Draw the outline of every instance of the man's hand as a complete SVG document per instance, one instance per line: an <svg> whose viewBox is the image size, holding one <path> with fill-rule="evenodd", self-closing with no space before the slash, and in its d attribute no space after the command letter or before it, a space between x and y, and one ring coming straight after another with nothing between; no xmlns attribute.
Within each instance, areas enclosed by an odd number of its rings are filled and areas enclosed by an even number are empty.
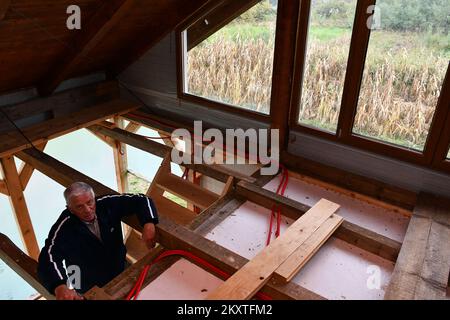
<svg viewBox="0 0 450 320"><path fill-rule="evenodd" d="M143 228L142 235L142 239L146 245L148 249L150 249L154 248L156 243L155 238L155 225L152 223L146 223Z"/></svg>
<svg viewBox="0 0 450 320"><path fill-rule="evenodd" d="M55 295L57 300L84 300L84 298L78 294L75 290L71 289L70 289L64 284L63 284L55 288Z"/></svg>

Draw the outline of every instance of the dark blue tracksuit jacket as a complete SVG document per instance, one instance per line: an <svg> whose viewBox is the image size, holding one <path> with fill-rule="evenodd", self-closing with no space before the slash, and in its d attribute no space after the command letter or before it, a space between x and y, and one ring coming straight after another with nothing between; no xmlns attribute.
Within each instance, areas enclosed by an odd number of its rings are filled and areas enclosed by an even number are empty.
<svg viewBox="0 0 450 320"><path fill-rule="evenodd" d="M102 287L125 269L126 253L126 248L124 244L121 223L122 217L136 214L142 225L149 222L158 224L158 215L155 207L151 199L144 195L133 195L125 194L104 196L96 199L96 211L102 242L86 227L88 226L68 210L64 210L51 230L39 257L38 274L41 281L50 293L54 294L54 289L61 284L67 284L67 279L73 275L71 266L78 266L80 271L81 288L76 288L78 292L84 293L95 285Z"/></svg>

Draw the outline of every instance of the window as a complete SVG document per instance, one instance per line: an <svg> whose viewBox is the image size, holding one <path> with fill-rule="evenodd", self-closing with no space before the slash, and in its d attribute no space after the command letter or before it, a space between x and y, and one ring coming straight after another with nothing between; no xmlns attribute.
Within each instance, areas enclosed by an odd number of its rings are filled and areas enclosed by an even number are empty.
<svg viewBox="0 0 450 320"><path fill-rule="evenodd" d="M183 69L184 74L183 93L199 97L223 104L258 112L264 114L269 114L274 50L276 20L277 0L264 0L255 5L195 46L190 48L192 39L189 33L195 31L193 25L183 32ZM209 19L205 18L201 23L210 24ZM213 25L213 18L210 23Z"/></svg>
<svg viewBox="0 0 450 320"><path fill-rule="evenodd" d="M356 134L419 151L423 151L439 97L450 56L450 26L448 22L448 12L450 12L450 4L448 0L425 1L415 0L411 1L399 0L378 0L377 4L380 14L380 29L372 30L360 93L357 112L353 129Z"/></svg>
<svg viewBox="0 0 450 320"><path fill-rule="evenodd" d="M307 53L304 70L301 99L299 109L299 116L298 120L300 124L310 126L335 133L337 129L341 101L344 85L349 50L357 1L353 0L313 0L311 4L310 23L308 33Z"/></svg>

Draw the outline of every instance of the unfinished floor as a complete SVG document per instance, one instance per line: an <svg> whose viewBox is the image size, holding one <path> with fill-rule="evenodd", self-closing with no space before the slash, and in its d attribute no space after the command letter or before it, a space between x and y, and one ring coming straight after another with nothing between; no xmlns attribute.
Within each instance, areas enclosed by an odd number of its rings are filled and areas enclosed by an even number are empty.
<svg viewBox="0 0 450 320"><path fill-rule="evenodd" d="M394 267L394 263L335 238L330 238L292 281L328 299L338 300L353 299L363 299L376 300L384 298L385 289L390 280ZM300 178L290 177L285 196L311 206L321 199L325 198L341 205L339 214L349 221L401 242L407 230L409 219L406 213L393 207L389 208L362 200ZM250 260L266 246L270 210L247 201L211 230L203 230L202 235L222 246ZM224 281L185 259L180 259L145 288L140 294L139 299L193 299L203 299ZM275 191L281 178L277 176L263 187L268 190ZM290 218L282 217L281 233L294 221ZM380 276L380 282L371 282L374 276Z"/></svg>

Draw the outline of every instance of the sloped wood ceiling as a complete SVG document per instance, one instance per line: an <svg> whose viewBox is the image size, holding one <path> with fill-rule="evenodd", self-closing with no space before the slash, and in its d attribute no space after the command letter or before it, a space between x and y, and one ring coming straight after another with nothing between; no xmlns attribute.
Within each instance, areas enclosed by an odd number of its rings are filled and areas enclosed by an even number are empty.
<svg viewBox="0 0 450 320"><path fill-rule="evenodd" d="M62 80L99 71L108 71L117 73L137 59L178 25L208 2L208 0L121 0L0 0L0 2L8 3L3 18L0 22L0 94L26 87L39 87L45 95L51 93ZM70 30L65 26L68 16L66 12L68 5L77 5L81 8L82 22L82 30Z"/></svg>

